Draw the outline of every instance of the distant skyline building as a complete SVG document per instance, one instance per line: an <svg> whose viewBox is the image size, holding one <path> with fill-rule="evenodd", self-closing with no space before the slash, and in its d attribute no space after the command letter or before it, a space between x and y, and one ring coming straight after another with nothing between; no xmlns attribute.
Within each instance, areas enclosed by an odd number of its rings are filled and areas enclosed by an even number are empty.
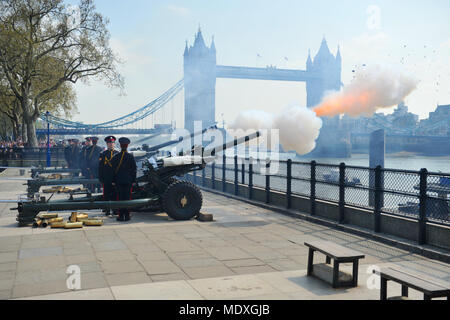
<svg viewBox="0 0 450 320"><path fill-rule="evenodd" d="M437 135L445 135L450 136L450 104L446 105L438 105L435 111L429 113L429 119L424 119L420 121L420 127L429 128L426 132L419 130L418 134Z"/></svg>

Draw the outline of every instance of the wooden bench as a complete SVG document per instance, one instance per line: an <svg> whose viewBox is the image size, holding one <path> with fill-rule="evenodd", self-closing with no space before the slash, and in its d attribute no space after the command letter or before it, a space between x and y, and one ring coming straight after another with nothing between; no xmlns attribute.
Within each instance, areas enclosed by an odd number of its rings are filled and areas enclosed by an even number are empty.
<svg viewBox="0 0 450 320"><path fill-rule="evenodd" d="M429 276L425 277L414 273L408 270L397 267L388 267L381 270L382 271L373 270L373 272L381 277L380 300L387 300L387 282L390 280L401 284L401 298L408 297L408 287L419 291L424 294L424 300L430 300L437 297L446 297L449 301L450 291L450 283L443 280L434 278Z"/></svg>
<svg viewBox="0 0 450 320"><path fill-rule="evenodd" d="M356 287L358 284L358 275L359 259L365 258L365 255L361 253L329 241L312 241L304 243L309 249L307 272L307 276L315 276L333 285L333 288L344 287ZM317 251L323 253L326 257L326 262L323 264L313 264L314 252ZM339 265L342 263L353 263L353 270L352 275L339 271ZM331 259L333 259L333 267L331 267Z"/></svg>

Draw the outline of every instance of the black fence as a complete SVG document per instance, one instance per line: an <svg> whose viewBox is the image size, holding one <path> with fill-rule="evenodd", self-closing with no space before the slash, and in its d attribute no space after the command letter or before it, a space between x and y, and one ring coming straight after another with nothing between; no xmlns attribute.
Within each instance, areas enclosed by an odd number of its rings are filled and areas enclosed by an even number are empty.
<svg viewBox="0 0 450 320"><path fill-rule="evenodd" d="M47 148L31 148L28 147L24 148L0 148L0 164L3 166L17 166L24 167L40 165L42 166L46 166L47 152ZM51 153L51 166L59 166L66 165L64 154L64 147L53 147L50 149Z"/></svg>
<svg viewBox="0 0 450 320"><path fill-rule="evenodd" d="M415 171L348 166L343 163L339 165L320 164L315 162L299 162L290 160L271 162L253 160L235 157L231 158L222 157L222 164L208 164L201 174L195 173L193 178L196 183L205 185L205 178L211 179L212 188L226 191L226 182L235 184L234 194L239 196L239 184L248 186L248 196L251 200L254 187L264 188L266 192L266 203L270 203L270 191L278 191L286 194L286 208L291 208L292 194L309 198L311 206L310 211L313 216L316 211L316 200L322 200L339 204L339 223L344 221L344 207L349 206L367 210L374 215L374 231L380 232L380 214L385 213L396 216L406 217L418 220L420 226L419 243L425 243L425 229L426 221L444 225L450 225L449 215L450 211L450 174L428 172L426 169Z"/></svg>

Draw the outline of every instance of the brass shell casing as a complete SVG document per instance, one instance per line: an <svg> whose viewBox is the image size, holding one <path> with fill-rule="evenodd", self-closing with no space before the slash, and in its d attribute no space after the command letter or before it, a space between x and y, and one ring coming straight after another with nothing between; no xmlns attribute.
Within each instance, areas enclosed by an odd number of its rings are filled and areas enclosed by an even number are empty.
<svg viewBox="0 0 450 320"><path fill-rule="evenodd" d="M41 213L38 217L41 219L49 219L56 218L58 217L58 213Z"/></svg>
<svg viewBox="0 0 450 320"><path fill-rule="evenodd" d="M51 222L51 226L52 230L54 228L65 228L66 224L66 222L53 222L52 224Z"/></svg>
<svg viewBox="0 0 450 320"><path fill-rule="evenodd" d="M83 227L83 223L81 222L76 222L72 223L66 223L64 227L66 229L82 228Z"/></svg>
<svg viewBox="0 0 450 320"><path fill-rule="evenodd" d="M82 222L82 220L88 219L88 217L89 219L88 214L78 214L77 217L77 222Z"/></svg>
<svg viewBox="0 0 450 320"><path fill-rule="evenodd" d="M103 224L103 220L97 219L84 219L83 222L84 225L87 226L102 226Z"/></svg>

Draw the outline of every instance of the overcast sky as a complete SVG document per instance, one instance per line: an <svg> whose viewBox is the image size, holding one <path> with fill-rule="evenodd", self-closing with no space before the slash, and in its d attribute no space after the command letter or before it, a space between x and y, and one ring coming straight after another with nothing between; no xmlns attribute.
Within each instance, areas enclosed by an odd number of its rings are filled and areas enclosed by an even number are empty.
<svg viewBox="0 0 450 320"><path fill-rule="evenodd" d="M405 100L411 111L424 118L440 104L450 104L450 0L417 1L335 0L324 1L280 0L196 0L174 1L150 0L95 0L97 10L110 19L111 45L125 63L120 68L126 82L126 96L119 96L117 90L111 90L102 83L76 84L79 113L73 119L87 123L103 122L134 111L157 97L183 77L183 53L186 39L191 45L200 24L206 42L209 46L213 35L217 51L217 63L225 65L258 66L275 65L279 68L304 69L309 49L315 56L324 34L333 55L340 44L343 65L342 76L343 84L348 84L353 76L352 70L356 70L363 64L378 64L405 68L408 73L420 80L419 87ZM267 81L218 79L216 90L216 119L222 121L222 114L227 122L232 121L241 109L258 109L274 112L293 104L306 105L305 83ZM176 113L178 125L182 118L183 98L180 94L167 111L164 121L168 121L171 112Z"/></svg>

